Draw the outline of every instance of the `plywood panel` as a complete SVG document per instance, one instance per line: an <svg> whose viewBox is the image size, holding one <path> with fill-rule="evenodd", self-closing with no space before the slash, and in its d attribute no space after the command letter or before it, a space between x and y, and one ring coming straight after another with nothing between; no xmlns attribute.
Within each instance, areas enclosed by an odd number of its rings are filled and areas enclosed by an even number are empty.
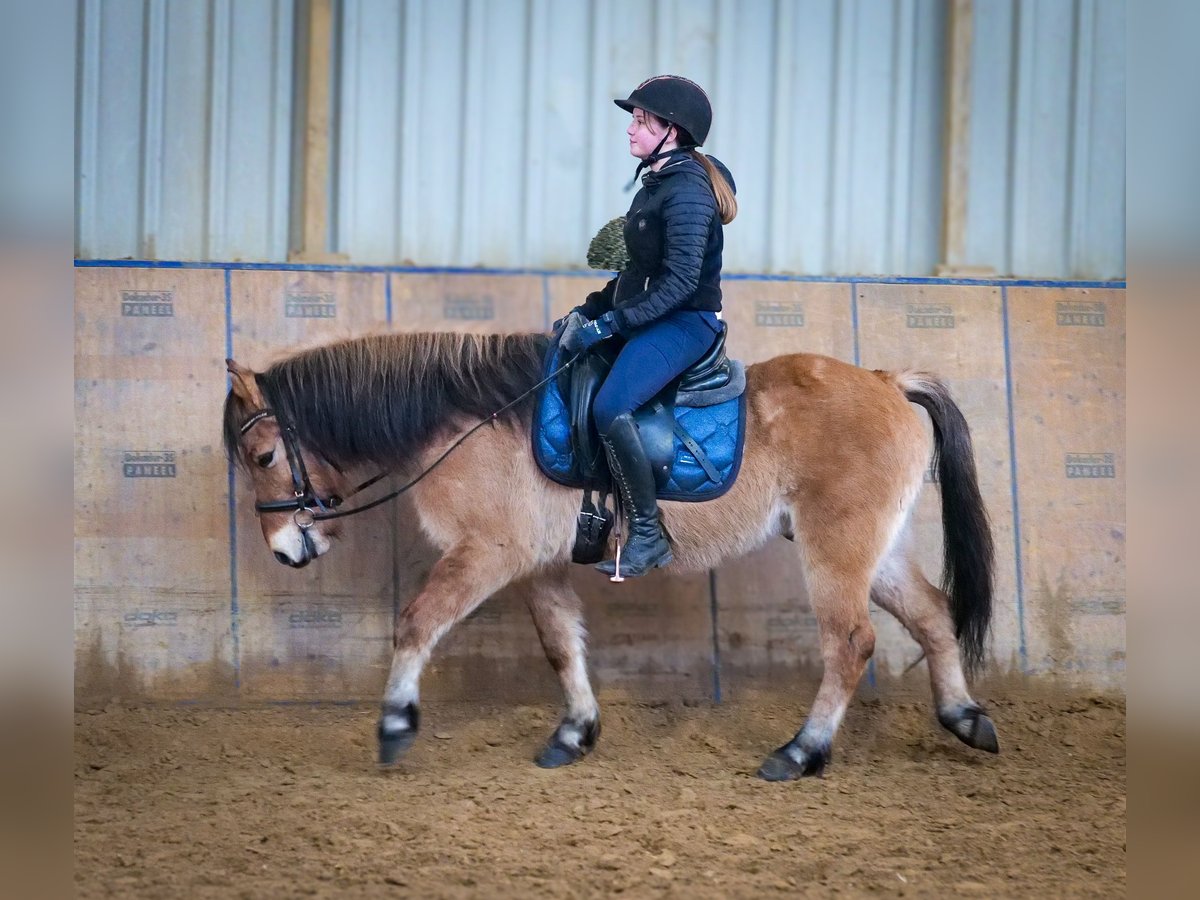
<svg viewBox="0 0 1200 900"><path fill-rule="evenodd" d="M398 586L393 551L395 508L385 506L349 520L343 525L343 538L330 553L303 570L294 570L275 562L255 518L249 481L239 472L235 497L237 570L241 656L240 677L243 696L253 699L277 699L375 697L382 688L391 647L391 619ZM237 271L230 274L234 358L258 370L294 349L386 328L386 287L384 275L352 273Z"/></svg>
<svg viewBox="0 0 1200 900"><path fill-rule="evenodd" d="M987 286L870 284L857 286L861 362L864 367L888 369L915 368L930 371L943 378L971 427L981 491L990 516L996 548L996 574L991 652L994 668L1003 671L1019 667L1020 628L1016 590L1002 306L1000 288ZM935 584L940 582L942 553L941 502L938 488L930 474L913 516L915 548L927 578ZM876 657L878 667L897 674L920 654L918 647L891 615L873 607L872 616L878 633Z"/></svg>
<svg viewBox="0 0 1200 900"><path fill-rule="evenodd" d="M820 666L820 649L816 621L813 615L796 545L781 538L774 538L762 548L744 557L724 563L715 574L718 605L716 626L720 642L720 658L723 692L730 697L764 679L794 678L802 670L814 670Z"/></svg>
<svg viewBox="0 0 1200 900"><path fill-rule="evenodd" d="M1081 674L1089 680L1124 685L1125 655L1125 296L1122 290L1047 288L1013 288L1008 290L1012 357L1018 485L1029 664L1031 671Z"/></svg>
<svg viewBox="0 0 1200 900"><path fill-rule="evenodd" d="M542 331L544 327L546 299L541 278L537 276L505 276L462 274L393 274L391 284L394 329L405 331L449 331L473 333L518 332Z"/></svg>
<svg viewBox="0 0 1200 900"><path fill-rule="evenodd" d="M783 354L804 352L833 356L846 361L853 361L853 334L851 314L852 285L839 283L783 282L744 280L727 281L722 283L723 301L723 317L730 327L727 342L729 354L748 363L758 362Z"/></svg>
<svg viewBox="0 0 1200 900"><path fill-rule="evenodd" d="M585 301L589 293L601 290L611 277L604 273L597 273L593 276L547 276L546 281L546 288L549 301L549 320L546 324L546 331L552 322L565 315L572 309Z"/></svg>
<svg viewBox="0 0 1200 900"><path fill-rule="evenodd" d="M515 698L555 701L560 694L557 679L545 657L526 604L527 587L519 583L508 587L486 601L446 636L433 654L422 681L422 697L435 700L468 698L501 702Z"/></svg>
<svg viewBox="0 0 1200 900"><path fill-rule="evenodd" d="M226 695L233 688L226 466L220 444L220 410L224 392L225 307L222 272L148 269L81 269L76 272L75 614L76 628L76 693L81 702L113 695L159 698Z"/></svg>
<svg viewBox="0 0 1200 900"><path fill-rule="evenodd" d="M850 315L852 286L848 284L737 279L722 282L723 308L721 315L730 327L726 345L731 356L752 364L784 353L815 352L851 360L853 355L853 334ZM550 317L553 321L584 301L589 292L601 289L609 279L600 273L595 277L547 277L547 288L550 299Z"/></svg>
<svg viewBox="0 0 1200 900"><path fill-rule="evenodd" d="M251 699L375 699L386 677L393 615L418 592L438 555L417 531L405 500L346 523L344 540L331 555L300 573L275 563L254 519L248 486L240 476L232 505L219 438L226 332L224 271L115 268L77 270L76 414L76 669L80 701L113 696L190 699L241 696ZM998 540L997 612L992 650L996 670L1020 666L1021 650L1009 447L1015 442L1023 574L1024 630L1029 671L1075 673L1093 683L1124 684L1124 291L1065 289L935 285L872 285L734 280L724 285L730 354L750 362L804 350L852 359L856 350L867 367L931 369L945 377L973 429L981 481ZM230 273L233 355L256 369L298 347L388 328L408 330L540 331L606 281L605 277L427 275L237 271ZM616 587L583 566L573 576L585 602L596 682L644 696L710 696L713 679L713 626L708 576L654 575ZM715 573L719 642L727 697L750 679L791 674L820 662L815 628L794 546L780 539ZM429 697L558 695L527 612L522 584L503 590L446 638L431 662L423 688ZM918 553L932 581L939 575L941 544L938 487L930 482L915 513ZM897 672L917 650L891 616L875 609L880 671ZM1005 371L1004 307L1008 302L1011 366ZM1009 432L1006 374L1011 381L1015 415ZM237 539L231 581L230 510Z"/></svg>
<svg viewBox="0 0 1200 900"><path fill-rule="evenodd" d="M816 629L795 544L776 537L760 550L721 566L716 578L722 674L727 693L734 694L758 678L794 675L796 669L819 665L820 655ZM852 288L850 284L740 280L723 283L723 314L729 326L728 353L751 364L788 353L808 352L832 356L849 361L853 359Z"/></svg>
<svg viewBox="0 0 1200 900"><path fill-rule="evenodd" d="M607 577L587 567L577 567L572 580L584 601L590 634L591 662L598 686L618 686L636 696L710 698L713 673L711 605L707 576L656 572L615 585Z"/></svg>

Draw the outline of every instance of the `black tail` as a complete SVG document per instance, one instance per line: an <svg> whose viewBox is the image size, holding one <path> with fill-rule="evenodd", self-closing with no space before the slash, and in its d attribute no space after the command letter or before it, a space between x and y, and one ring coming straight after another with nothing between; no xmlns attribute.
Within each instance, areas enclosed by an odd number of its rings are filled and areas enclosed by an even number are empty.
<svg viewBox="0 0 1200 900"><path fill-rule="evenodd" d="M988 517L979 489L969 426L945 385L934 376L905 374L898 377L907 399L925 409L932 420L935 436L934 463L941 489L944 544L942 588L948 596L965 667L970 673L978 670L983 662L992 609L994 548Z"/></svg>

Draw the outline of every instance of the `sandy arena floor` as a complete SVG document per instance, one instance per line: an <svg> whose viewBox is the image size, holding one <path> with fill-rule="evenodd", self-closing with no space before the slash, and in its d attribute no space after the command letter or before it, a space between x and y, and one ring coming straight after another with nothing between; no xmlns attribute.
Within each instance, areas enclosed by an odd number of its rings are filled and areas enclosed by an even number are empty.
<svg viewBox="0 0 1200 900"><path fill-rule="evenodd" d="M427 704L420 740L399 768L382 774L373 767L375 706L292 706L250 710L115 707L75 716L75 877L79 897L277 897L302 896L454 897L731 897L884 893L909 896L1124 896L1126 892L1125 701L1114 697L1012 687L978 693L996 721L1003 751L998 758L967 749L938 727L923 696L887 693L880 699L857 699L849 712L825 778L770 785L752 776L763 756L790 736L801 721L802 706L779 695L744 696L722 706L637 703L611 694L601 697L604 733L596 754L573 768L542 772L529 761L557 722L554 706Z"/></svg>

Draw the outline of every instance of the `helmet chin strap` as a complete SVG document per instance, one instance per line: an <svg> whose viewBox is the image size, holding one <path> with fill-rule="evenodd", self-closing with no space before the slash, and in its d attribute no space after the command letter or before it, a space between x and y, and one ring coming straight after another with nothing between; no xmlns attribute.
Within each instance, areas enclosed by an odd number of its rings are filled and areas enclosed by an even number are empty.
<svg viewBox="0 0 1200 900"><path fill-rule="evenodd" d="M640 161L631 180L625 187L625 191L631 190L636 184L641 175L643 169L648 166L652 165L661 159L669 156L673 153L686 148L674 148L664 153L660 153L661 149L668 139L671 129L669 126L662 138L651 153L647 157Z"/></svg>

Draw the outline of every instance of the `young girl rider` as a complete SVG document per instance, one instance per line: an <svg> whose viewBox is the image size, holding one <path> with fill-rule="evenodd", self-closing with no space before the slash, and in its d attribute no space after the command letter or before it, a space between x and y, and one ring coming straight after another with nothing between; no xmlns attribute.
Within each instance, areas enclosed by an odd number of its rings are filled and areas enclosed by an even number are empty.
<svg viewBox="0 0 1200 900"><path fill-rule="evenodd" d="M642 184L628 211L623 232L630 262L620 274L574 310L589 320L582 328L566 330L563 350L573 354L612 339L624 343L595 400L592 413L627 515L629 536L621 556L621 575L635 577L672 561L672 551L660 525L654 475L631 414L707 352L722 328L716 314L721 308L720 272L722 263L723 225L733 220L737 209L732 176L721 162L697 151L708 135L713 113L708 97L696 83L678 76L663 75L648 79L615 104L633 115L627 130L631 155L640 160L637 169ZM616 565L611 559L596 568L613 575Z"/></svg>

